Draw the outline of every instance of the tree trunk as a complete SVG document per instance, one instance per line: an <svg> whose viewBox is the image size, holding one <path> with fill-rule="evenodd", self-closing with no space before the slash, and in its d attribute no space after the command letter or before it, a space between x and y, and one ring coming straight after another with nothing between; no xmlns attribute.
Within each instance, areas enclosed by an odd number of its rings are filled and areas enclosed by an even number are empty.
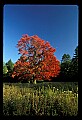
<svg viewBox="0 0 82 120"><path fill-rule="evenodd" d="M36 80L35 79L33 83L36 84Z"/></svg>
<svg viewBox="0 0 82 120"><path fill-rule="evenodd" d="M35 84L36 84L36 81L34 77L35 77L33 74L32 79L32 83Z"/></svg>
<svg viewBox="0 0 82 120"><path fill-rule="evenodd" d="M29 83L31 82L29 81L28 81Z"/></svg>

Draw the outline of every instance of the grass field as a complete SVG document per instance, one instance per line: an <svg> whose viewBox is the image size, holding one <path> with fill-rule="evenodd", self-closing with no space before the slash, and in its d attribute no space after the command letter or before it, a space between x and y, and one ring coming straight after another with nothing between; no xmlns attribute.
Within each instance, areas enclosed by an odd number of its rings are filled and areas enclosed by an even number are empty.
<svg viewBox="0 0 82 120"><path fill-rule="evenodd" d="M43 82L41 83L37 83L36 85L27 83L3 83L3 115L19 115L36 116L51 116L49 115L56 116L77 116L78 114L78 83L74 82Z"/></svg>

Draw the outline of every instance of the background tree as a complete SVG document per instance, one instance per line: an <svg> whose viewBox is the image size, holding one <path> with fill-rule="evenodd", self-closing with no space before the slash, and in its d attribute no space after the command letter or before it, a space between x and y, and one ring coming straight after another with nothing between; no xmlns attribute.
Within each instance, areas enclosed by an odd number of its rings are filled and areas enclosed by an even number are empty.
<svg viewBox="0 0 82 120"><path fill-rule="evenodd" d="M6 65L4 61L3 63L3 75L7 74L8 70Z"/></svg>
<svg viewBox="0 0 82 120"><path fill-rule="evenodd" d="M14 65L14 64L11 59L6 63L6 64L8 71L8 75L12 76L11 75L13 71Z"/></svg>
<svg viewBox="0 0 82 120"><path fill-rule="evenodd" d="M60 74L64 80L65 79L66 79L70 77L70 69L71 65L70 67L71 63L71 58L69 54L65 54L62 56L61 65L61 70Z"/></svg>
<svg viewBox="0 0 82 120"><path fill-rule="evenodd" d="M71 58L69 54L64 54L62 57L61 63L67 63L71 62Z"/></svg>
<svg viewBox="0 0 82 120"><path fill-rule="evenodd" d="M75 49L75 52L73 56L70 69L71 73L71 77L73 77L77 78L78 76L78 45Z"/></svg>
<svg viewBox="0 0 82 120"><path fill-rule="evenodd" d="M27 35L23 35L21 39L19 40L17 45L19 53L20 55L21 53L21 56L19 60L15 63L14 67L14 71L12 75L12 77L18 76L19 79L27 79L32 81L41 80L51 80L50 77L54 77L55 75L55 77L59 74L60 68L59 62L54 55L55 50L56 52L55 48L51 47L49 42L47 42L43 40L36 35L32 36L31 37Z"/></svg>
<svg viewBox="0 0 82 120"><path fill-rule="evenodd" d="M72 59L71 58L69 54L65 54L62 56L61 65L61 69L60 76L62 79L67 80L67 79L70 80L71 78L72 81L75 80L73 81L77 80L78 76L78 45L75 50L75 52Z"/></svg>

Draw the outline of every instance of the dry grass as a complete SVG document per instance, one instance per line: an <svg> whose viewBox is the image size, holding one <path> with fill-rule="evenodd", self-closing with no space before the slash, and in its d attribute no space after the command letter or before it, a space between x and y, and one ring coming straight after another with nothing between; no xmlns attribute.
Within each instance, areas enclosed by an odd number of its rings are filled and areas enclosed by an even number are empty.
<svg viewBox="0 0 82 120"><path fill-rule="evenodd" d="M78 90L77 93L75 93L72 91L67 90L65 91L62 89L60 90L52 86L50 88L49 84L48 87L43 87L45 86L39 87L36 89L28 87L21 87L10 84L12 85L9 85L3 84L3 114L6 115L29 115L33 116L34 115L41 116L43 115L48 116L52 115L53 116L77 116L78 114Z"/></svg>

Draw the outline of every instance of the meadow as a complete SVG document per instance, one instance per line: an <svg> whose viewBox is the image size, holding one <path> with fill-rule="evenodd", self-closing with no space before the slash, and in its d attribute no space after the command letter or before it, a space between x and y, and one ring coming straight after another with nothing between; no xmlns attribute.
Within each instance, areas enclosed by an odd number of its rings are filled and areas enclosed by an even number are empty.
<svg viewBox="0 0 82 120"><path fill-rule="evenodd" d="M3 83L3 115L11 115L15 116L19 115L34 116L77 116L78 114L78 83L76 82L43 82L41 83L34 84L24 83Z"/></svg>

